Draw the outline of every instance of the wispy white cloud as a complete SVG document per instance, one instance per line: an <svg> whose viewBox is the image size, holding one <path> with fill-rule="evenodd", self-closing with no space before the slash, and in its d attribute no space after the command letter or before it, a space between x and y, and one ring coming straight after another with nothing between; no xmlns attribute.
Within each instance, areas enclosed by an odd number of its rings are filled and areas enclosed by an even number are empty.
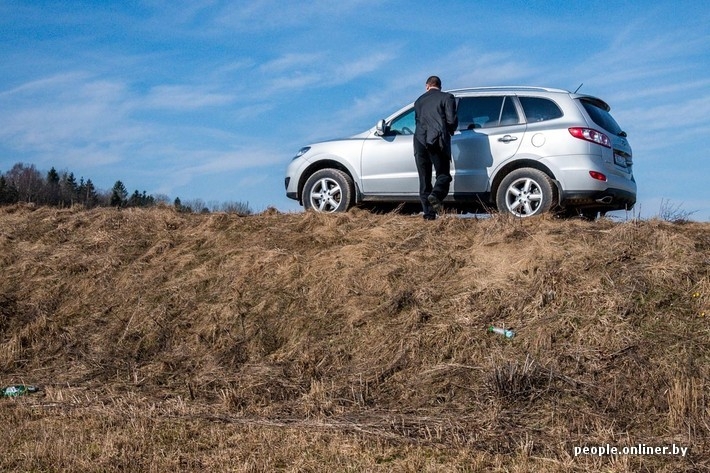
<svg viewBox="0 0 710 473"><path fill-rule="evenodd" d="M308 69L314 68L317 64L322 63L326 57L324 53L308 53L301 52L297 53L287 53L281 56L263 63L258 66L259 72L266 75L281 73L288 73L299 72L305 68Z"/></svg>
<svg viewBox="0 0 710 473"><path fill-rule="evenodd" d="M244 171L262 168L283 162L285 156L277 149L266 144L262 147L252 146L227 151L211 150L176 153L173 157L175 164L163 171L160 181L162 183L158 190L162 193L171 194L178 188L188 186L196 182L209 182L210 178L227 174L234 175Z"/></svg>
<svg viewBox="0 0 710 473"><path fill-rule="evenodd" d="M226 152L208 152L196 154L199 159L192 161L194 163L184 168L187 172L198 175L219 173L229 171L241 170L254 167L262 167L283 161L283 156L274 148L266 144L262 147L246 147L233 150Z"/></svg>
<svg viewBox="0 0 710 473"><path fill-rule="evenodd" d="M528 59L516 56L512 51L494 51L480 52L469 46L462 46L454 51L442 62L442 66L452 82L452 87L463 87L501 85L550 85L548 84L527 84L527 80L540 73L540 69L530 64Z"/></svg>
<svg viewBox="0 0 710 473"><path fill-rule="evenodd" d="M710 127L710 123L707 118L710 107L710 93L704 95L688 97L684 100L675 101L670 103L647 106L640 106L620 111L618 115L629 119L633 118L643 124L644 128L650 131L656 132L671 128L675 133L680 129L690 129L697 125L703 128Z"/></svg>
<svg viewBox="0 0 710 473"><path fill-rule="evenodd" d="M396 53L392 52L380 52L376 53L368 52L364 56L353 58L347 61L334 65L331 71L331 84L339 84L346 83L373 72L379 70L385 65L394 59Z"/></svg>
<svg viewBox="0 0 710 473"><path fill-rule="evenodd" d="M163 23L167 21L177 24L189 24L194 22L199 15L204 14L219 5L219 0L142 0L142 4L156 15L160 17Z"/></svg>
<svg viewBox="0 0 710 473"><path fill-rule="evenodd" d="M321 86L322 73L315 71L309 72L296 72L286 75L263 78L263 85L259 91L266 97L273 98L274 95L286 93L299 89L311 89L317 86Z"/></svg>
<svg viewBox="0 0 710 473"><path fill-rule="evenodd" d="M684 81L698 65L693 59L698 50L707 49L710 42L710 36L688 38L683 33L675 31L658 31L653 35L646 34L647 25L635 23L633 29L629 26L610 39L606 48L572 64L567 74L579 76L582 81L598 87L627 90L635 92L660 83L667 85L677 80Z"/></svg>
<svg viewBox="0 0 710 473"><path fill-rule="evenodd" d="M390 53L365 54L355 57L346 57L340 56L335 60L328 59L328 55L323 53L290 53L264 63L258 67L258 75L253 81L264 85L259 91L266 96L301 89L325 88L349 83L384 67L394 56Z"/></svg>
<svg viewBox="0 0 710 473"><path fill-rule="evenodd" d="M623 92L623 96L619 96L619 100L622 100L628 103L639 103L649 99L657 99L660 97L676 97L678 93L689 97L701 95L710 89L710 79L705 78L695 79L690 77L671 82L662 82L658 84L636 88L626 88Z"/></svg>
<svg viewBox="0 0 710 473"><path fill-rule="evenodd" d="M35 149L44 152L55 152L77 144L85 148L87 143L110 143L115 132L115 125L126 118L125 100L126 96L126 87L123 83L107 80L95 80L82 73L67 73L30 82L0 94L0 105L5 111L0 117L0 139L24 150ZM131 127L131 133L141 134L138 128Z"/></svg>
<svg viewBox="0 0 710 473"><path fill-rule="evenodd" d="M166 109L179 111L183 114L204 109L227 108L235 101L232 95L212 92L202 87L178 86L155 86L142 93L120 81L97 78L85 73L77 72L58 75L32 81L0 93L0 107L6 112L0 115L0 142L19 151L33 153L39 161L60 167L72 165L76 167L93 168L102 165L145 161L173 161L179 156L195 159L194 149L202 146L212 156L221 154L215 149L239 139L234 132L198 122L190 126L167 125L146 117ZM232 167L260 166L261 161L251 161L242 153L235 153L226 158L210 158L206 163L228 163ZM260 107L251 105L246 113L252 113Z"/></svg>
<svg viewBox="0 0 710 473"><path fill-rule="evenodd" d="M208 88L200 86L176 85L159 85L150 89L149 93L140 101L143 107L160 109L189 110L199 109L207 107L227 106L231 104L235 101L235 95L231 94L219 93L212 92Z"/></svg>
<svg viewBox="0 0 710 473"><path fill-rule="evenodd" d="M262 30L272 31L273 29L305 24L311 24L316 19L330 21L351 14L361 8L376 8L377 4L369 0L343 0L336 2L328 0L315 0L307 2L285 2L278 0L253 0L247 3L239 2L226 2L218 11L214 18L216 23L222 27L236 28L247 31Z"/></svg>

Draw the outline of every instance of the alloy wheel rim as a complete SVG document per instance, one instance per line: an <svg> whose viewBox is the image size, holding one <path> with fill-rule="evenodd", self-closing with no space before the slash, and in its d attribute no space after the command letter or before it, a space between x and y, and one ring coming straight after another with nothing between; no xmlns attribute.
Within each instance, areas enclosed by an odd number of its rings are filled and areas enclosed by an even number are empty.
<svg viewBox="0 0 710 473"><path fill-rule="evenodd" d="M316 182L310 193L310 199L312 207L320 212L334 212L340 205L342 198L342 191L340 185L334 179L328 178L322 178Z"/></svg>
<svg viewBox="0 0 710 473"><path fill-rule="evenodd" d="M506 205L509 211L516 216L521 217L526 217L534 215L538 211L542 204L543 196L542 190L538 183L533 179L529 178L520 178L511 183L506 192Z"/></svg>

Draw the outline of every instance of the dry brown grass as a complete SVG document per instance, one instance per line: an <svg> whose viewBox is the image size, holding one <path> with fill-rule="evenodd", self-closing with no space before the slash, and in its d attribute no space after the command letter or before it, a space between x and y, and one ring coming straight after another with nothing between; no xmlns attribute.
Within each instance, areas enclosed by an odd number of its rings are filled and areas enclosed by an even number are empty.
<svg viewBox="0 0 710 473"><path fill-rule="evenodd" d="M396 214L375 215L356 209L344 215L282 214L271 210L256 216L178 214L170 209L35 209L19 206L0 208L0 385L23 382L44 387L39 394L0 400L4 437L0 445L0 470L25 471L547 471L705 471L710 468L710 225L698 223L580 221L443 218L433 222ZM574 446L676 445L690 448L690 456L573 456ZM489 323L514 328L518 335L510 341L484 331Z"/></svg>

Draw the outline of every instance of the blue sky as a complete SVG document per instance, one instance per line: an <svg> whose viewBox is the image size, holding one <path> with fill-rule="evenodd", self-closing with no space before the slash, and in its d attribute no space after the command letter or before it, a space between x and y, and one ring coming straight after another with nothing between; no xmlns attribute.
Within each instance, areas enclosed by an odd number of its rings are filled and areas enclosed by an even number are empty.
<svg viewBox="0 0 710 473"><path fill-rule="evenodd" d="M634 214L646 219L658 215L664 201L676 205L700 221L710 221L710 159L707 145L710 127L710 5L704 1L450 1L432 2L351 0L306 2L189 0L63 1L0 1L0 172L6 172L17 162L33 164L43 173L54 167L91 180L104 191L120 179L129 190L211 202L244 202L257 212L272 206L287 212L301 207L284 196L284 170L298 148L316 140L347 136L372 127L377 121L417 98L427 76L437 73L447 88L496 85L539 85L580 91L606 99L633 146L639 200Z"/></svg>

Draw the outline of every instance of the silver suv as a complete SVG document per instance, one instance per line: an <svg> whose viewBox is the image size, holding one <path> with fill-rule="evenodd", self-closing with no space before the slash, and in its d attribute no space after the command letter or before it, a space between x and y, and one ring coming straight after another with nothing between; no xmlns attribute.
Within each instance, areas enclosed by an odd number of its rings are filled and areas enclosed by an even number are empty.
<svg viewBox="0 0 710 473"><path fill-rule="evenodd" d="M521 217L535 216L549 211L592 218L611 210L631 209L636 201L636 185L632 170L632 152L625 133L609 113L610 107L598 98L557 89L533 87L485 87L449 91L457 98L459 127L452 138L451 192L443 204L459 211L472 212L494 208ZM305 208L323 212L343 212L353 205L372 203L419 203L418 175L413 154L414 109L411 103L370 129L348 138L312 144L301 149L287 167L285 182L287 196L300 202Z"/></svg>

